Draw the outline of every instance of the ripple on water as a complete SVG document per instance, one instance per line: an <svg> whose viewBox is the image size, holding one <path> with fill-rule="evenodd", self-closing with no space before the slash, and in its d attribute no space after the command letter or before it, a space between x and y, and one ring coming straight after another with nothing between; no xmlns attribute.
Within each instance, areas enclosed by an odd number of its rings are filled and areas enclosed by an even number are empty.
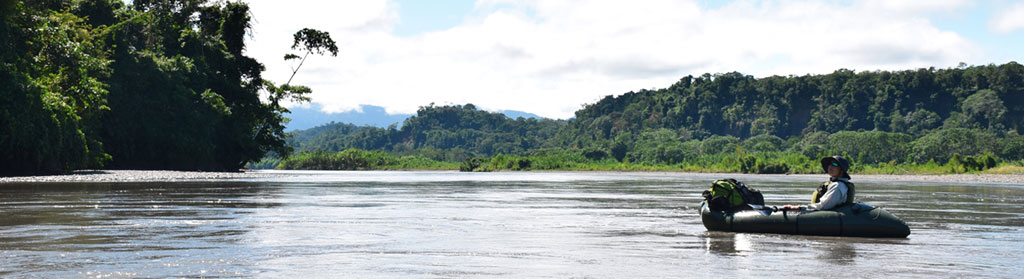
<svg viewBox="0 0 1024 279"><path fill-rule="evenodd" d="M104 276L143 277L446 277L564 278L568 277L653 278L678 277L821 277L838 268L863 277L997 277L1024 273L1019 252L1024 239L1024 186L982 187L975 185L865 181L858 184L859 199L884 207L909 223L913 232L908 239L877 239L707 232L697 213L701 190L720 175L617 173L512 173L468 174L444 172L300 172L298 177L219 183L174 183L19 185L0 186L0 277L81 277ZM804 203L818 178L777 176L737 176L763 191L769 204Z"/></svg>

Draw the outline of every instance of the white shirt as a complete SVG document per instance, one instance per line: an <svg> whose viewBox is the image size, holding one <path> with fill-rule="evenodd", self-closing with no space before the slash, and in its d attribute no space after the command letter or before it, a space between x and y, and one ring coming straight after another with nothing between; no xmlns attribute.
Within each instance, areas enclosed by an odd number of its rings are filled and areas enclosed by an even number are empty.
<svg viewBox="0 0 1024 279"><path fill-rule="evenodd" d="M827 185L827 190L818 203L813 203L807 206L809 210L828 210L845 203L847 197L848 187L845 183L849 180L845 178L839 178Z"/></svg>

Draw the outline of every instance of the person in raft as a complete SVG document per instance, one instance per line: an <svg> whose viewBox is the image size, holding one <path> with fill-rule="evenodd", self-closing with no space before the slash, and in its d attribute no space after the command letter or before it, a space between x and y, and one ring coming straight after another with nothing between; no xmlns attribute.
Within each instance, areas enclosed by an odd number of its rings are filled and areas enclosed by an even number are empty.
<svg viewBox="0 0 1024 279"><path fill-rule="evenodd" d="M854 193L853 184L849 180L851 179L847 171L850 165L847 160L837 155L838 156L826 157L820 161L823 168L830 176L829 181L824 183L814 192L811 204L805 206L791 205L785 205L780 208L784 210L801 210L805 208L809 210L828 210L844 204L853 202L852 198Z"/></svg>

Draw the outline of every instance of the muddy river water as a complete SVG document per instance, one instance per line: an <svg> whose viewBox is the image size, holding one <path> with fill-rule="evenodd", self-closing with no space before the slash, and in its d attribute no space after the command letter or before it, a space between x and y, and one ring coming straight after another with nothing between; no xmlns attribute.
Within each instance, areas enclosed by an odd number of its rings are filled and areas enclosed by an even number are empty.
<svg viewBox="0 0 1024 279"><path fill-rule="evenodd" d="M858 200L885 208L908 223L913 233L905 240L707 232L698 215L700 192L723 175L658 173L547 172L460 173L456 172L324 172L286 172L287 177L198 182L96 183L0 183L0 278L128 277L409 278L677 278L710 277L816 278L847 274L853 278L948 277L1017 277L1024 272L1024 184L906 182L855 179ZM762 191L769 205L806 203L822 177L730 175Z"/></svg>

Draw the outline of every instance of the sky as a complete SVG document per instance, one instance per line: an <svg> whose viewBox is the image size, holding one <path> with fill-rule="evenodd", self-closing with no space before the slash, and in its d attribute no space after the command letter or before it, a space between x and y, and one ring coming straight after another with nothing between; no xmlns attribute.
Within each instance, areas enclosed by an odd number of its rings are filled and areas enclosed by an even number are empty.
<svg viewBox="0 0 1024 279"><path fill-rule="evenodd" d="M254 22L245 53L265 64L264 78L279 83L286 82L297 62L282 60L291 50L292 34L305 27L329 32L340 49L338 56L309 56L292 82L313 88L312 100L329 113L359 110L361 105L383 106L389 113L414 113L419 106L471 103L484 110L518 110L558 119L572 118L574 112L607 96L645 89L665 88L688 75L739 72L757 77L832 73L839 68L861 71L955 68L961 63L969 65L1003 64L1011 61L1024 62L1024 1L906 0L829 1L825 0L779 1L643 0L639 1L597 0L369 0L345 1L294 0L249 0Z"/></svg>

